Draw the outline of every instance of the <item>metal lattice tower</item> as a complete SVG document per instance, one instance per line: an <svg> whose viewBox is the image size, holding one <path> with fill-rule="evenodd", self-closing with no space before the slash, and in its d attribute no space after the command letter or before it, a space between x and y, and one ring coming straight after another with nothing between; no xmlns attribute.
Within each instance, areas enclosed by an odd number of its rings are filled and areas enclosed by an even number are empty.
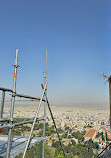
<svg viewBox="0 0 111 158"><path fill-rule="evenodd" d="M57 129L56 125L51 109L48 99L47 94L47 50L46 53L45 72L44 73L44 84L45 85L41 84L43 92L42 93L41 98L37 97L32 97L27 95L19 94L16 91L17 72L17 70L18 66L19 68L18 61L18 49L16 49L16 53L15 64L13 65L14 69L13 81L13 85L12 89L4 88L0 87L0 89L2 92L2 98L0 110L0 121L7 121L7 123L5 124L0 125L0 127L1 129L6 128L8 128L8 135L7 146L7 150L5 156L6 158L10 158L12 148L11 150L11 148L13 144L12 131L12 130L15 126L27 124L32 123L32 124L31 128L30 133L26 141L26 143L23 154L22 158L25 158L26 152L27 150L30 146L32 139L32 133L34 129L35 123L37 123L37 121L43 120L43 138L42 136L41 141L43 141L42 158L44 158L44 149L45 137L45 133L46 115L46 106L47 104L53 123L58 137L63 153L64 157L66 158L66 157L62 143ZM25 98L37 101L39 101L39 104L34 118L27 121L17 122L19 123L14 123L14 111L15 101L15 97ZM4 118L3 115L4 110L5 94L7 92L11 92L11 103L10 114L10 118ZM39 117L40 108L42 104L42 101L44 104L44 116L39 118L38 115Z"/></svg>

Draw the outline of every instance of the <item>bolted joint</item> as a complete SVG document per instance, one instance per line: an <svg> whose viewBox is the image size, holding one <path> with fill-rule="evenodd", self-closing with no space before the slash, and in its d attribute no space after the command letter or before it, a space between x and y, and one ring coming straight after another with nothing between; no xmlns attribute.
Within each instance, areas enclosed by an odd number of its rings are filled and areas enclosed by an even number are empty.
<svg viewBox="0 0 111 158"><path fill-rule="evenodd" d="M16 68L21 66L19 65L13 64L12 66Z"/></svg>

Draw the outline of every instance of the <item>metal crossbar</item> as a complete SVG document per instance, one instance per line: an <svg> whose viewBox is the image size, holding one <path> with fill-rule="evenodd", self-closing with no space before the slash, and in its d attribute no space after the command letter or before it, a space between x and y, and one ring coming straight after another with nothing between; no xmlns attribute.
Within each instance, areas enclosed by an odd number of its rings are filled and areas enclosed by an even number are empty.
<svg viewBox="0 0 111 158"><path fill-rule="evenodd" d="M1 126L0 127L1 129L6 128L10 128L20 125L33 123L33 120L29 120L27 121L20 122L16 123L11 124L13 125L8 124L4 124ZM36 122L39 121L44 120L44 117L40 117L42 118L38 118L37 117Z"/></svg>
<svg viewBox="0 0 111 158"><path fill-rule="evenodd" d="M18 93L14 94L14 96L22 98L32 99L33 100L40 101L40 98L38 97L34 97L22 94L16 94ZM42 101L45 101L43 98Z"/></svg>
<svg viewBox="0 0 111 158"><path fill-rule="evenodd" d="M13 90L12 89L4 88L0 87L0 90L9 92L13 92Z"/></svg>

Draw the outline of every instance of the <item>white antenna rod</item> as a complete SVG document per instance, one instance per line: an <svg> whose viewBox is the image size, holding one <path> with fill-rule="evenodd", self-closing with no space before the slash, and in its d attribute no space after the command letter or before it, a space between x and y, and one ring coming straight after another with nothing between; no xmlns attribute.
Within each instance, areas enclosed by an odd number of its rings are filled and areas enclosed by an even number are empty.
<svg viewBox="0 0 111 158"><path fill-rule="evenodd" d="M45 83L47 86L47 49L46 51L46 55L45 68Z"/></svg>

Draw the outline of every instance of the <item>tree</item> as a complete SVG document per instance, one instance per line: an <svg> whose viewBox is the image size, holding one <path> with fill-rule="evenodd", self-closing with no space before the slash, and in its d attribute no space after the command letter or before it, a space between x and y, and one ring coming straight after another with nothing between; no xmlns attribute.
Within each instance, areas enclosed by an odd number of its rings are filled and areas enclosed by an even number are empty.
<svg viewBox="0 0 111 158"><path fill-rule="evenodd" d="M106 141L108 141L107 132L105 133L106 137Z"/></svg>
<svg viewBox="0 0 111 158"><path fill-rule="evenodd" d="M104 142L104 137L103 132L102 130L102 139Z"/></svg>
<svg viewBox="0 0 111 158"><path fill-rule="evenodd" d="M101 133L98 132L96 136L96 138L102 135L102 131Z"/></svg>
<svg viewBox="0 0 111 158"><path fill-rule="evenodd" d="M74 158L78 158L77 154L76 156L75 154Z"/></svg>
<svg viewBox="0 0 111 158"><path fill-rule="evenodd" d="M54 158L65 158L63 156L59 155Z"/></svg>
<svg viewBox="0 0 111 158"><path fill-rule="evenodd" d="M73 140L71 140L72 145L75 146L76 146L76 142Z"/></svg>
<svg viewBox="0 0 111 158"><path fill-rule="evenodd" d="M45 158L54 158L55 153L54 148L52 148L45 143Z"/></svg>
<svg viewBox="0 0 111 158"><path fill-rule="evenodd" d="M71 139L72 138L69 134L68 138Z"/></svg>
<svg viewBox="0 0 111 158"><path fill-rule="evenodd" d="M52 147L57 148L59 145L60 147L60 142L58 141L54 142L52 142Z"/></svg>
<svg viewBox="0 0 111 158"><path fill-rule="evenodd" d="M65 128L65 131L68 131L70 129L67 125Z"/></svg>
<svg viewBox="0 0 111 158"><path fill-rule="evenodd" d="M71 145L70 143L67 147L66 145L64 149L66 153L71 153Z"/></svg>
<svg viewBox="0 0 111 158"><path fill-rule="evenodd" d="M29 149L27 150L25 158L37 158L35 157L40 158L42 157L42 148L43 142L39 142L41 143L37 144ZM54 158L55 153L54 148L52 148L45 143L45 158ZM22 158L22 154L20 154L20 155L15 158Z"/></svg>
<svg viewBox="0 0 111 158"><path fill-rule="evenodd" d="M72 135L74 138L78 139L79 143L80 142L84 141L84 136L83 138L84 132L83 134L79 132L81 131L76 131L78 132L73 132Z"/></svg>
<svg viewBox="0 0 111 158"><path fill-rule="evenodd" d="M62 136L62 138L67 138L67 133L64 133Z"/></svg>

